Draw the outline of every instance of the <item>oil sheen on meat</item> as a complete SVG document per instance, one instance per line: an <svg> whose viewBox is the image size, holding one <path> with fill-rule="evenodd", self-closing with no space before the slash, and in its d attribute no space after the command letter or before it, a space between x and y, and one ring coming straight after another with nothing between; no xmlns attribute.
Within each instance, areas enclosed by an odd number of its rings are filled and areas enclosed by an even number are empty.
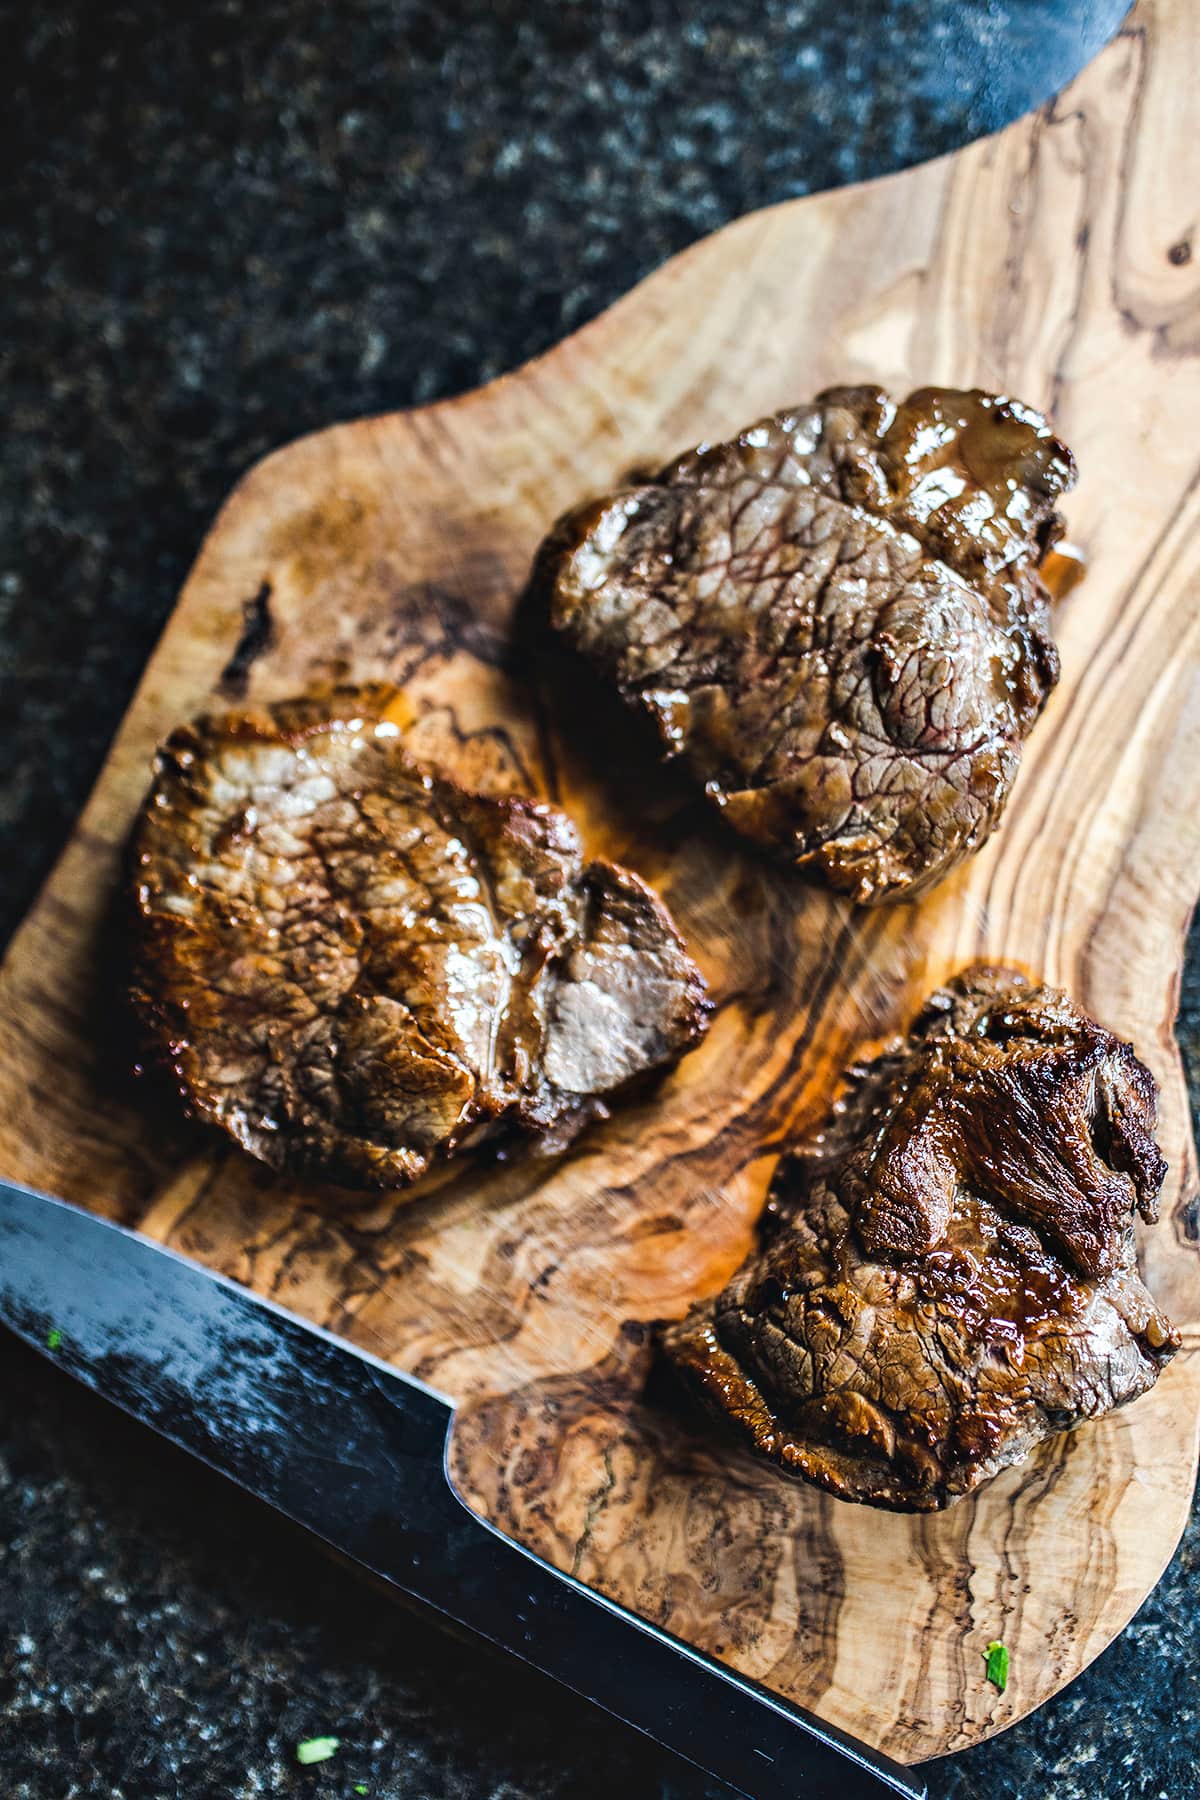
<svg viewBox="0 0 1200 1800"><path fill-rule="evenodd" d="M1153 1080L1134 1052L1055 989L1034 985L1012 970L980 967L933 994L909 1036L849 1073L848 1089L820 1136L783 1159L773 1187L765 1244L721 1293L663 1332L665 1350L689 1385L760 1455L844 1498L901 1510L933 1510L951 1503L1055 1433L1124 1404L1149 1389L1180 1341L1142 1282L1135 1255L1134 1215L1153 1221L1165 1166L1153 1136L1156 1098Z"/></svg>
<svg viewBox="0 0 1200 1800"><path fill-rule="evenodd" d="M697 447L648 480L588 503L562 521L543 548L533 586L554 634L593 664L630 705L654 721L666 757L683 759L732 827L747 838L867 904L908 898L933 884L987 840L999 819L1018 772L1022 745L1059 675L1040 563L1062 529L1054 503L1075 481L1074 459L1038 413L1016 401L979 392L924 388L898 406L877 388L836 388L750 427L730 442Z"/></svg>
<svg viewBox="0 0 1200 1800"><path fill-rule="evenodd" d="M576 829L563 813L529 799L482 797L432 773L407 755L389 713L391 690L376 686L204 719L175 733L158 754L155 779L132 841L133 994L151 1049L193 1114L220 1127L267 1164L350 1186L401 1188L465 1143L506 1124L560 1143L607 1099L673 1062L700 1037L708 1017L702 981L661 901L632 872L605 861L584 862Z"/></svg>

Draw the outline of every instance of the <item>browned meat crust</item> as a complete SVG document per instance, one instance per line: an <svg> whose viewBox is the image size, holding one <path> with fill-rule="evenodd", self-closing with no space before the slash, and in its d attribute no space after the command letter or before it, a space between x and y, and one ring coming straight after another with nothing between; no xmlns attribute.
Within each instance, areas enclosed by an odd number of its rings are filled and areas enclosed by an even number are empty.
<svg viewBox="0 0 1200 1800"><path fill-rule="evenodd" d="M1075 482L1074 459L1036 411L977 391L922 389L898 407L880 389L828 389L816 401L763 420L728 443L698 447L648 481L587 504L562 522L543 549L534 589L546 598L550 626L655 723L667 757L683 757L737 831L865 903L907 898L935 882L988 839L1018 773L1021 746L1059 675L1039 563L1061 528L1053 502Z"/></svg>
<svg viewBox="0 0 1200 1800"><path fill-rule="evenodd" d="M632 872L606 862L583 863L576 831L564 814L525 798L493 799L468 792L411 761L386 716L391 690L375 687L205 719L176 732L158 754L155 779L133 838L134 999L153 1047L192 1113L221 1127L263 1162L354 1186L398 1188L500 1120L557 1137L637 1079L672 1064L704 1031L704 986L664 906Z"/></svg>
<svg viewBox="0 0 1200 1800"><path fill-rule="evenodd" d="M821 1136L782 1162L772 1191L777 1233L719 1295L664 1331L664 1348L691 1384L763 1456L845 1498L902 1510L933 1510L953 1502L1050 1435L1130 1401L1152 1386L1179 1340L1141 1281L1134 1250L1134 1213L1153 1221L1165 1166L1154 1139L1154 1081L1131 1049L1080 1011L1067 996L1005 969L977 968L933 995L908 1037L850 1073L850 1087Z"/></svg>

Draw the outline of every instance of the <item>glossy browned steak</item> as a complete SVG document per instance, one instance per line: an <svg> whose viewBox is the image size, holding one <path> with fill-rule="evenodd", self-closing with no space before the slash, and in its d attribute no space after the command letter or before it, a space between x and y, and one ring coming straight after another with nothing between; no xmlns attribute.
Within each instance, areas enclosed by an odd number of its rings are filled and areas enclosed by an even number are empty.
<svg viewBox="0 0 1200 1800"><path fill-rule="evenodd" d="M387 714L390 689L368 688L202 720L175 733L158 755L155 779L133 839L135 1005L188 1107L270 1164L355 1186L398 1187L500 1120L561 1138L626 1085L675 1061L704 1030L704 985L663 905L632 872L606 862L583 863L576 829L562 813L525 798L484 798L434 775L408 757Z"/></svg>
<svg viewBox="0 0 1200 1800"><path fill-rule="evenodd" d="M1059 674L1039 562L1061 528L1053 503L1076 479L1073 458L1038 414L1016 402L974 391L923 389L897 407L882 391L867 387L829 390L811 404L770 417L725 444L698 447L646 482L588 504L562 522L543 549L535 587L548 596L549 624L655 722L668 757L683 757L735 829L866 903L905 898L934 882L985 841L996 825L1017 773L1021 746Z"/></svg>
<svg viewBox="0 0 1200 1800"><path fill-rule="evenodd" d="M1054 1433L1123 1404L1150 1388L1179 1341L1140 1279L1134 1248L1134 1214L1153 1221L1165 1166L1153 1137L1156 1095L1152 1078L1129 1047L1085 1015L1061 992L1032 984L1009 969L972 969L932 996L909 1036L849 1073L849 1088L820 1137L782 1162L772 1192L775 1234L721 1294L663 1333L666 1351L691 1383L763 1456L843 1497L904 1510L932 1510L950 1503Z"/></svg>

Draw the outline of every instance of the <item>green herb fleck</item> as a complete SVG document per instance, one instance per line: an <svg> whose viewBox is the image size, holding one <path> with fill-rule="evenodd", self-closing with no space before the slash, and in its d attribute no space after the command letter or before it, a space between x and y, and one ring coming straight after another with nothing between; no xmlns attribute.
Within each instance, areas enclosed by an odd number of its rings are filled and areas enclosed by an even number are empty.
<svg viewBox="0 0 1200 1800"><path fill-rule="evenodd" d="M53 1351L58 1349L62 1342L62 1331L57 1327L53 1327L47 1332L46 1342L47 1348Z"/></svg>
<svg viewBox="0 0 1200 1800"><path fill-rule="evenodd" d="M354 1788L354 1792L359 1795L367 1795L369 1791L368 1786L364 1783L357 1783Z"/></svg>
<svg viewBox="0 0 1200 1800"><path fill-rule="evenodd" d="M296 1760L303 1765L315 1764L332 1759L340 1746L340 1739L335 1736L320 1736L299 1742L296 1747Z"/></svg>
<svg viewBox="0 0 1200 1800"><path fill-rule="evenodd" d="M983 1654L986 1664L986 1677L1002 1694L1005 1690L1007 1685L1010 1658L1008 1649L1002 1642L995 1640L989 1643Z"/></svg>

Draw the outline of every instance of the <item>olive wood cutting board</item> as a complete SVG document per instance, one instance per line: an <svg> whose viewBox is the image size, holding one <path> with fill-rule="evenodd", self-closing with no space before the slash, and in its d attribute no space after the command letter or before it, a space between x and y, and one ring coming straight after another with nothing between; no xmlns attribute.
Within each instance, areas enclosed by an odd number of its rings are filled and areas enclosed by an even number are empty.
<svg viewBox="0 0 1200 1800"><path fill-rule="evenodd" d="M1200 78L1200 21L1188 0L1152 0L1063 96L996 137L904 174L751 215L683 254L577 335L516 373L451 402L331 428L278 451L244 477L211 530L70 843L11 947L0 981L0 1172L122 1219L405 1367L459 1401L452 1471L471 1504L552 1562L902 1760L960 1749L1007 1725L1070 1681L1127 1622L1171 1558L1190 1506L1200 1427L1200 1231L1184 1083L1172 1032L1184 932L1200 875L1200 271L1200 149L1192 104ZM665 894L708 978L718 1008L707 1040L656 1093L586 1131L567 1156L452 1165L398 1204L297 1185L163 1111L126 1071L121 948L112 917L123 844L159 738L197 710L350 676L401 680L415 747L475 784L547 794L574 813L591 851L629 862ZM1065 511L1090 573L1058 608L1064 679L1032 737L1003 828L980 855L921 903L865 912L741 851L682 780L647 769L594 698L511 663L509 626L539 539L560 510L622 476L836 382L872 380L898 393L931 382L1005 390L1049 411L1083 471ZM1153 1392L1121 1414L1062 1437L942 1516L898 1517L842 1503L721 1447L666 1405L652 1375L652 1325L722 1285L747 1252L781 1144L820 1118L855 1047L905 1025L930 987L976 957L1008 959L1049 978L1136 1045L1162 1085L1162 1142L1170 1162L1161 1223L1142 1234L1148 1284L1183 1328L1185 1348ZM1012 1651L1007 1692L985 1682L982 1648L999 1637Z"/></svg>

